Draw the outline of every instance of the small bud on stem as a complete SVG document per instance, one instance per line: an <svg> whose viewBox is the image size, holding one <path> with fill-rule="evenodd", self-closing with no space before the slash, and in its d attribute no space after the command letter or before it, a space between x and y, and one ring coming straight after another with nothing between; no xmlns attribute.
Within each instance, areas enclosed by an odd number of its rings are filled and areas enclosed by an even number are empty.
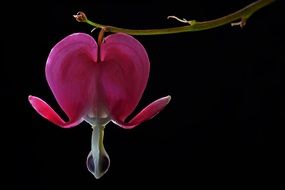
<svg viewBox="0 0 285 190"><path fill-rule="evenodd" d="M75 15L72 16L79 22L86 22L87 20L87 16L85 15L86 14L81 11L80 11Z"/></svg>

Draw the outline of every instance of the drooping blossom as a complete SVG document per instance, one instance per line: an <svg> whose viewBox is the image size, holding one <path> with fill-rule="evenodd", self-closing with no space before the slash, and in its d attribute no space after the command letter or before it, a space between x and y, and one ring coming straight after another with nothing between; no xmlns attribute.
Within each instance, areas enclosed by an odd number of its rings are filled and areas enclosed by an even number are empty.
<svg viewBox="0 0 285 190"><path fill-rule="evenodd" d="M82 33L76 33L66 37L54 46L48 57L45 70L47 80L53 94L59 105L69 118L69 121L64 121L46 102L39 98L34 96L29 96L29 101L35 110L42 116L51 122L61 127L66 128L74 127L79 124L84 120L92 125L93 130L91 144L91 150L87 158L87 166L89 170L96 178L100 178L109 168L110 161L103 145L104 126L111 121L121 127L128 129L132 128L153 117L161 111L170 102L170 96L163 97L151 103L141 111L132 119L126 122L126 118L133 112L142 96L148 80L150 65L148 56L143 46L134 38L128 35L122 33L112 34L105 38L103 42L98 45L94 39L90 35Z"/></svg>

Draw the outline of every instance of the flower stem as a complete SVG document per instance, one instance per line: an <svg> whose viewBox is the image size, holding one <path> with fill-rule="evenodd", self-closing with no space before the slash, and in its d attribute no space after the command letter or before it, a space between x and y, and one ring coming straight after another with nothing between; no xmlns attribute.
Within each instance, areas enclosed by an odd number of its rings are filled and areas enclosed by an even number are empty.
<svg viewBox="0 0 285 190"><path fill-rule="evenodd" d="M101 62L101 46L103 42L104 38L104 34L107 30L107 28L102 28L100 32L99 33L98 38L98 42L97 57L97 61L98 63Z"/></svg>
<svg viewBox="0 0 285 190"><path fill-rule="evenodd" d="M194 20L189 21L183 20L183 22L187 22L188 25L186 26L168 28L156 29L130 29L122 28L111 26L104 25L88 20L86 16L83 12L79 12L77 16L75 15L76 20L80 22L84 22L96 28L108 28L108 32L116 33L121 32L126 33L132 35L153 35L170 34L186 32L191 32L211 29L227 24L232 23L233 26L238 25L243 27L247 19L254 13L260 9L270 4L276 0L258 0L237 11L226 16L211 20L199 22ZM241 22L234 23L232 22L241 20ZM84 20L77 19L82 18L83 16ZM175 18L172 15L171 18ZM177 19L180 20L182 19Z"/></svg>

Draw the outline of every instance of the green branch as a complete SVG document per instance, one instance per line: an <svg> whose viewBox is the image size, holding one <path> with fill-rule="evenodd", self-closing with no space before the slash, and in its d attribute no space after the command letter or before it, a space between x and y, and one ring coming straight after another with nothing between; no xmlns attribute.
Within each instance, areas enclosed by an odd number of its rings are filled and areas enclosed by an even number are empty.
<svg viewBox="0 0 285 190"><path fill-rule="evenodd" d="M79 12L78 14L74 16L78 22L84 22L94 27L95 28L99 28L104 29L109 32L115 33L120 32L126 33L132 35L153 35L170 34L186 32L200 31L218 27L224 25L231 23L232 26L238 25L243 28L248 18L254 13L260 9L270 4L276 0L257 0L256 2L252 3L241 9L235 12L230 14L223 17L212 20L200 22L194 20L188 21L184 19L180 19L174 16L170 16L169 18L173 18L179 21L187 24L187 26L175 27L170 28L154 29L129 29L116 27L112 26L104 25L88 20L86 16L83 12ZM236 21L240 22L232 23Z"/></svg>

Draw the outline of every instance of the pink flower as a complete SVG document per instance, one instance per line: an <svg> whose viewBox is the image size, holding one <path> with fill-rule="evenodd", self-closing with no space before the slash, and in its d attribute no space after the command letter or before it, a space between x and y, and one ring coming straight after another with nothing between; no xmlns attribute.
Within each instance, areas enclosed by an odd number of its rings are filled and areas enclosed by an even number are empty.
<svg viewBox="0 0 285 190"><path fill-rule="evenodd" d="M58 103L69 119L69 121L64 121L46 102L35 96L29 96L29 100L34 109L42 116L51 122L61 127L66 128L74 127L84 120L91 124L93 129L92 142L91 151L87 159L87 164L88 168L94 175L97 178L101 177L108 169L109 165L109 158L103 146L103 132L105 125L111 121L123 128L130 129L153 117L161 111L170 102L170 96L163 97L153 102L136 115L133 119L126 121L126 118L133 112L141 97L148 81L150 66L148 56L143 46L135 39L128 35L120 33L109 35L99 47L94 39L89 35L82 33L78 33L68 36L55 45L49 54L46 66L46 77L49 85Z"/></svg>

